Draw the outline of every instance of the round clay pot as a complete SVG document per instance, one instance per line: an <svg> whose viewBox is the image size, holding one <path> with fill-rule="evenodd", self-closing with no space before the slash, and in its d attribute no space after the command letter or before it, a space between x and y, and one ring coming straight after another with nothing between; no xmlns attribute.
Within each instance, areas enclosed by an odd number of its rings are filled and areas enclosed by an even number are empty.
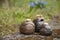
<svg viewBox="0 0 60 40"><path fill-rule="evenodd" d="M36 19L33 20L33 22L35 25L35 32L39 32L42 27L43 29L44 25L43 25L45 21L44 22L44 18L40 17L42 16L37 15Z"/></svg>
<svg viewBox="0 0 60 40"><path fill-rule="evenodd" d="M23 34L33 34L35 30L35 26L31 20L27 20L23 22L20 27L20 32Z"/></svg>

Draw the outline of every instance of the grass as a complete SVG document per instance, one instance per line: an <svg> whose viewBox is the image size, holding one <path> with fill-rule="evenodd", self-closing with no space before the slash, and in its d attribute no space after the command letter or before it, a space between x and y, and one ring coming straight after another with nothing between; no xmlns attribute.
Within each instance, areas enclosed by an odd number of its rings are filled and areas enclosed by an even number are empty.
<svg viewBox="0 0 60 40"><path fill-rule="evenodd" d="M57 4L60 4L56 1L52 1L50 0L46 1L49 3L46 5L46 8L42 10L41 9L37 9L36 11L33 10L32 12L28 13L29 9L29 4L30 0L22 0L22 4L19 4L19 0L15 2L11 0L12 4L12 5L15 5L10 8L3 8L1 9L0 7L0 36L2 36L12 33L18 32L19 28L18 30L19 26L18 25L27 18L31 18L33 20L37 14L43 15L46 20L48 21L49 20L52 15L53 17L53 15L58 13L60 9L59 10L59 5ZM33 1L37 2L34 0L33 0ZM14 4L14 3L15 3L16 4Z"/></svg>

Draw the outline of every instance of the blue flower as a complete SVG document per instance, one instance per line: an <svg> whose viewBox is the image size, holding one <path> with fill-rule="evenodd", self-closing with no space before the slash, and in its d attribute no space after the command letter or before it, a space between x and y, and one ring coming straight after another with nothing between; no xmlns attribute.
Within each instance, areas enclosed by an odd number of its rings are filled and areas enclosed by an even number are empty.
<svg viewBox="0 0 60 40"><path fill-rule="evenodd" d="M42 5L46 5L48 3L46 2L38 2L38 4Z"/></svg>
<svg viewBox="0 0 60 40"><path fill-rule="evenodd" d="M30 2L30 6L32 7L36 7L36 3L34 2Z"/></svg>

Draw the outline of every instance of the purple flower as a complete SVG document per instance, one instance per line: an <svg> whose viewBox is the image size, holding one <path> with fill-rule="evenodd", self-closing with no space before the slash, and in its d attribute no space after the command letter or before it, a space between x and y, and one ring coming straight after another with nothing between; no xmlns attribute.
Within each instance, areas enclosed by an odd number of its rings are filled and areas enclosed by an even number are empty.
<svg viewBox="0 0 60 40"><path fill-rule="evenodd" d="M36 3L34 2L30 2L30 6L32 7L36 7Z"/></svg>

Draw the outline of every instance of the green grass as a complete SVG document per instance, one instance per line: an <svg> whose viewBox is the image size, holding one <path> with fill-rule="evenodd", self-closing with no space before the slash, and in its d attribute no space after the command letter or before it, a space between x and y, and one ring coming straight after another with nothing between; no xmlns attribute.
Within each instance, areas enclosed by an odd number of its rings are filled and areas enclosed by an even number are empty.
<svg viewBox="0 0 60 40"><path fill-rule="evenodd" d="M10 33L18 32L18 28L20 27L18 26L22 21L24 21L26 18L31 18L33 20L37 14L43 15L44 17L48 21L50 19L51 16L59 12L60 9L59 9L59 5L58 5L59 3L57 1L53 1L53 2L51 0L47 0L48 4L46 5L46 9L42 10L41 9L37 9L36 11L33 10L32 12L28 13L29 10L29 3L31 0L22 0L22 5L19 4L19 0L16 0L16 1L14 0L13 1L11 0L11 2L13 6L11 8L2 8L2 9L0 9L0 36L4 36L4 35L10 34ZM35 0L32 0L36 2ZM15 2L14 1L15 1ZM53 7L52 7L53 6Z"/></svg>

